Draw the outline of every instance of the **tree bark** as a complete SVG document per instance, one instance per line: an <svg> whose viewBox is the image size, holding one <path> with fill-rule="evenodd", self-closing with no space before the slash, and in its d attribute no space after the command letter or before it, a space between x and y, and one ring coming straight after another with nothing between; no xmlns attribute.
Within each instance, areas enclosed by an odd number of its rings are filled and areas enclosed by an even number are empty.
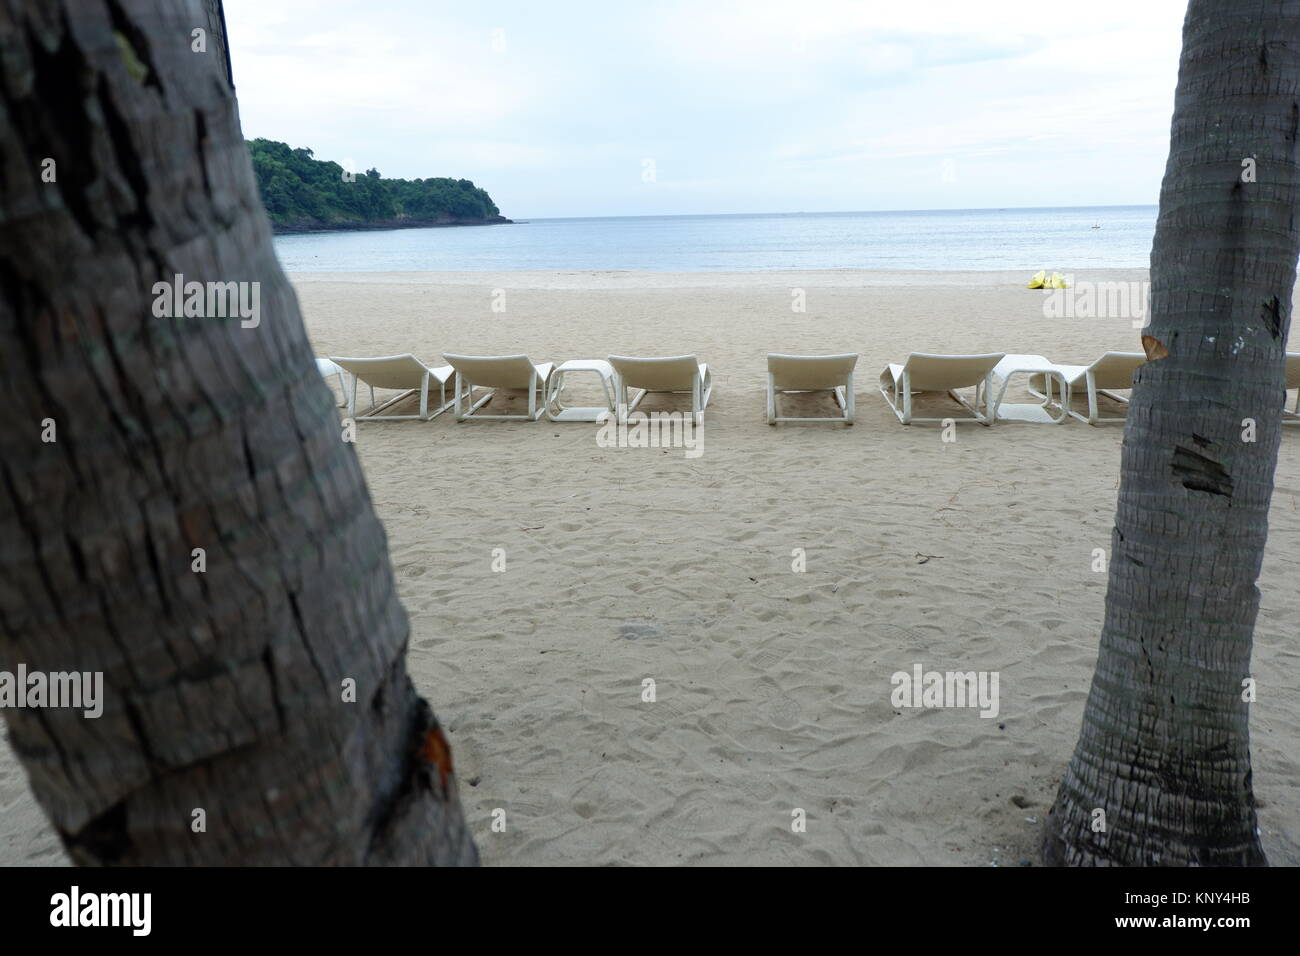
<svg viewBox="0 0 1300 956"><path fill-rule="evenodd" d="M73 861L103 864L473 864L478 857L462 814L445 738L405 671L408 621L398 600L383 531L310 349L293 291L276 260L238 120L224 37L209 36L206 54L191 51L193 29L220 23L220 4L201 0L0 0L0 371L7 417L0 448L0 670L102 671L105 704L98 720L71 709L4 709L10 740ZM156 317L155 282L256 282L261 319L254 327L238 317ZM47 158L56 161L54 182L43 181ZM344 699L347 680L355 681L355 703Z"/></svg>
<svg viewBox="0 0 1300 956"><path fill-rule="evenodd" d="M1300 125L1300 3L1295 0L1192 0L1186 16L1168 162L1151 258L1151 322L1142 339L1150 361L1137 372L1127 419L1100 652L1079 739L1045 828L1044 861L1072 865L1263 865L1252 783L1245 681L1250 677L1251 644L1280 430L1285 353L1300 244L1295 222L1300 189L1296 134Z"/></svg>

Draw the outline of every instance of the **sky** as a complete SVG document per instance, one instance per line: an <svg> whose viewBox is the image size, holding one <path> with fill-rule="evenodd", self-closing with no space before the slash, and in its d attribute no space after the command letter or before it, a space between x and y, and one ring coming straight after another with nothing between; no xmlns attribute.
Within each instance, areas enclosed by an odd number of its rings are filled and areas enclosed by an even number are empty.
<svg viewBox="0 0 1300 956"><path fill-rule="evenodd" d="M375 167L385 176L471 178L510 218L1155 204L1164 168L1186 0L796 0L517 3L486 0L224 0L244 136L281 140L358 171Z"/></svg>

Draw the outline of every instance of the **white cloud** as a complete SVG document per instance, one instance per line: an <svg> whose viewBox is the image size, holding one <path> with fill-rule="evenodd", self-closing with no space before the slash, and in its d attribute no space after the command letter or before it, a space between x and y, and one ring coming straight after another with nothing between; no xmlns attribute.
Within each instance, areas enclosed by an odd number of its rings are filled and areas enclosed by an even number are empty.
<svg viewBox="0 0 1300 956"><path fill-rule="evenodd" d="M908 3L854 0L684 0L659 4L489 2L477 5L401 0L333 0L326 17L315 0L225 0L244 130L401 176L464 175L488 189L506 214L519 216L1024 205L1028 189L1068 193L1081 203L1154 202L1167 146L1184 0L1065 0L1049 5L1029 0L914 0ZM657 159L661 190L640 188L641 158ZM934 170L946 159L961 173L944 181Z"/></svg>

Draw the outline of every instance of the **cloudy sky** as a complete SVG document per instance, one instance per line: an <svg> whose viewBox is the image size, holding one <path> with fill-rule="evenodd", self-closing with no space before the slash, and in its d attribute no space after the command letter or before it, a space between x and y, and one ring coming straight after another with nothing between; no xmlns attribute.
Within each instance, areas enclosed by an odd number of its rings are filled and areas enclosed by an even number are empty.
<svg viewBox="0 0 1300 956"><path fill-rule="evenodd" d="M244 134L310 147L318 157L399 177L450 176L475 180L511 218L712 213L874 210L1155 203L1167 149L1185 0L781 0L666 0L652 3L460 0L225 0Z"/></svg>

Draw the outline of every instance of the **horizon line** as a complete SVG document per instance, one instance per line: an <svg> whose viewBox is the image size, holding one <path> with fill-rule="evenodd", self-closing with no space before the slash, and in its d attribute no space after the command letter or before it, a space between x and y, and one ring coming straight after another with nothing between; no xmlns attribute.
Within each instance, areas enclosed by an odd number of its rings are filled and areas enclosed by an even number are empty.
<svg viewBox="0 0 1300 956"><path fill-rule="evenodd" d="M1120 204L1039 206L952 207L921 208L907 209L766 211L735 213L669 213L559 216L522 216L512 222L519 223L546 220L618 219L685 218L718 217L828 215L848 215L945 212L983 212L1046 210L1121 209L1151 208L1158 209L1158 203Z"/></svg>

